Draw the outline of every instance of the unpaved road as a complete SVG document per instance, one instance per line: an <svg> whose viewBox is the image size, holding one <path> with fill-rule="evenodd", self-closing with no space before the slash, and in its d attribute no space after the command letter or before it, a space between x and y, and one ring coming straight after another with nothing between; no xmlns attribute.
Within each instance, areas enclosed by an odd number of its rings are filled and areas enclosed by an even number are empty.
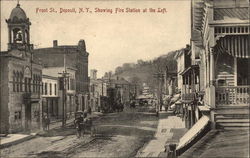
<svg viewBox="0 0 250 158"><path fill-rule="evenodd" d="M100 117L96 120L94 122L97 131L95 137L90 137L89 133L82 138L76 138L75 133L73 126L70 126L64 129L60 129L52 130L50 132L43 135L19 144L1 150L1 157L54 157L101 157L131 157L135 156L138 150L146 143L153 138L155 132L157 127L158 120L154 113L150 113L140 109L133 110L128 110L124 112L116 113L106 114Z"/></svg>

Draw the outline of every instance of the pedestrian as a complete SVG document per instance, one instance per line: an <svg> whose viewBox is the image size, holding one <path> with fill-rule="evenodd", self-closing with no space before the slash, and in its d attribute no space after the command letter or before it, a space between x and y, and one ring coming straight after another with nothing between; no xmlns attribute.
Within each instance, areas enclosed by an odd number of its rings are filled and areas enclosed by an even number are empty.
<svg viewBox="0 0 250 158"><path fill-rule="evenodd" d="M46 114L44 114L42 120L42 125L44 132L46 129L46 118L47 120L46 116L47 118Z"/></svg>
<svg viewBox="0 0 250 158"><path fill-rule="evenodd" d="M48 117L46 117L46 126L47 130L49 130L50 120L50 118Z"/></svg>
<svg viewBox="0 0 250 158"><path fill-rule="evenodd" d="M90 106L88 106L88 113L91 114L92 112L92 110Z"/></svg>

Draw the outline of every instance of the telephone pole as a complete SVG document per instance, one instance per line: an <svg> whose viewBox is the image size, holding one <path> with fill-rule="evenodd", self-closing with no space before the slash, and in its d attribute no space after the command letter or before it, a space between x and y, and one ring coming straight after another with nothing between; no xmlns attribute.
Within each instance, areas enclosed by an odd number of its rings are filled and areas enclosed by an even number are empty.
<svg viewBox="0 0 250 158"><path fill-rule="evenodd" d="M65 127L66 123L66 92L67 80L69 77L69 73L66 72L68 71L63 71L62 73L58 73L62 75L63 76L59 77L59 86L61 91L62 89L62 114L63 112L62 117L62 127Z"/></svg>
<svg viewBox="0 0 250 158"><path fill-rule="evenodd" d="M157 73L153 74L153 77L157 79L158 83L157 93L158 105L158 109L159 111L159 107L161 111L162 105L162 82L164 78L164 74L160 72Z"/></svg>

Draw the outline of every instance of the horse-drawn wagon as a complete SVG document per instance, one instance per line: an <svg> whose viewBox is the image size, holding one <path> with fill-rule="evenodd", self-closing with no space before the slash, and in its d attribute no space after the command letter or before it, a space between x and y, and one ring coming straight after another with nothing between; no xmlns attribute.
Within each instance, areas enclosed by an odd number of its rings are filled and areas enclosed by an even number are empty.
<svg viewBox="0 0 250 158"><path fill-rule="evenodd" d="M87 113L82 111L79 111L75 113L75 117L74 124L76 129L76 133L77 137L85 136L83 135L87 132L86 131L90 132L90 133L92 137L95 131L92 120L92 118L88 118L87 115Z"/></svg>

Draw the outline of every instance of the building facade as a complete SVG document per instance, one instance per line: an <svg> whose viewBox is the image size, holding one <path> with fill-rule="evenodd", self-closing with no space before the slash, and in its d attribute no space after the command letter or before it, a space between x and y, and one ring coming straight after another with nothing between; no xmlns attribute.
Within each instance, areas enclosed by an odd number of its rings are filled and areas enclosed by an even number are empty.
<svg viewBox="0 0 250 158"><path fill-rule="evenodd" d="M31 23L29 19L24 11L20 6L20 4L18 4L12 11L9 18L6 21L8 27L9 33L8 39L9 39L8 47L8 51L4 52L1 52L0 57L0 102L1 112L0 116L1 124L0 122L1 133L10 133L40 128L41 122L41 105L40 100L41 96L40 89L41 91L42 71L42 66L39 62L33 55L33 46L30 42L30 27Z"/></svg>
<svg viewBox="0 0 250 158"><path fill-rule="evenodd" d="M65 67L70 68L75 70L75 80L74 78L75 84L75 94L74 98L72 93L72 96L67 101L77 107L78 110L88 107L89 82L88 73L88 58L89 54L86 50L85 42L84 40L80 40L77 45L65 45L59 46L57 40L53 40L53 47L36 49L34 51L34 56L41 59L42 63L45 68L50 68L50 67L54 68L58 67L59 69L64 67L64 69L60 69L62 74L64 70L65 71Z"/></svg>
<svg viewBox="0 0 250 158"><path fill-rule="evenodd" d="M59 119L59 98L59 92L58 81L58 77L54 77L49 75L49 74L44 73L44 69L43 71L42 80L42 116L47 115L50 119L51 120L55 120Z"/></svg>
<svg viewBox="0 0 250 158"><path fill-rule="evenodd" d="M187 58L190 62L189 66L182 72L184 90L182 90L183 96L182 98L185 104L187 125L190 129L199 119L203 115L209 116L213 128L226 128L230 129L249 128L249 121L248 117L249 113L249 104L250 100L249 93L250 89L249 76L249 56L250 58L249 49L249 1L245 0L220 0L216 1L210 0L192 0L191 3L192 10L191 11L191 48L190 57Z"/></svg>
<svg viewBox="0 0 250 158"><path fill-rule="evenodd" d="M49 85L44 82L42 83L43 87L43 93L44 97L48 96L47 97L51 98L57 97L58 106L57 111L57 119L62 119L64 114L68 119L74 116L74 113L79 110L83 109L86 107L82 107L79 103L78 97L76 93L76 69L71 68L67 67L51 67L47 68L43 68L43 75L47 74L47 76L50 76L50 80L44 80L47 81L52 82L52 78L54 79L53 83L50 83L53 85L54 82L54 90L52 86L52 96L50 96L48 89L49 89ZM66 72L67 75L66 78L62 81L59 80L62 79L62 73L60 72ZM57 92L55 97L53 94L53 89L55 93L56 92ZM55 87L56 82L55 80L57 80L57 86ZM45 107L47 103L44 103Z"/></svg>

